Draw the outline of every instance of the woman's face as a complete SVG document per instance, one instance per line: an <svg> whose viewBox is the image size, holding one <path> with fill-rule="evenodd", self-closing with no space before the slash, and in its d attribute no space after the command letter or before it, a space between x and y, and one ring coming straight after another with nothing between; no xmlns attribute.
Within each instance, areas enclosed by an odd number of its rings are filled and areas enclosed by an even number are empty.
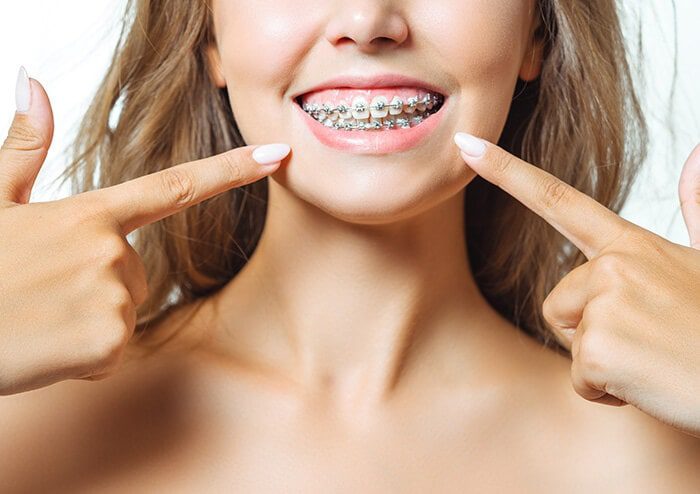
<svg viewBox="0 0 700 494"><path fill-rule="evenodd" d="M217 85L227 89L239 130L248 144L284 142L292 146L292 158L271 177L297 196L339 218L360 223L382 223L413 215L453 196L472 180L475 174L462 161L452 139L455 132L466 131L497 142L505 123L517 78L533 79L539 72L539 55L531 41L536 16L534 0L214 0L212 5L217 44L209 51ZM332 108L360 103L359 109L333 112L326 118L328 127L304 111L297 101L307 105L329 103ZM365 125L376 121L382 129L338 130L333 125ZM408 104L412 96L428 106ZM362 100L371 107L363 111Z"/></svg>

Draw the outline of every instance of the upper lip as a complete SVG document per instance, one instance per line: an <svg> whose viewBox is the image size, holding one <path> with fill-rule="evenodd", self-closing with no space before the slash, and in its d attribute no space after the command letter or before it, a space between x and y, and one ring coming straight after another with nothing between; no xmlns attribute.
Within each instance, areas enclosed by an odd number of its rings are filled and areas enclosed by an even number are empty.
<svg viewBox="0 0 700 494"><path fill-rule="evenodd" d="M432 83L413 77L405 75L393 73L384 73L386 74L366 75L343 75L337 76L295 94L291 99L296 99L305 94L326 89L350 88L361 89L375 89L386 87L405 86L423 88L441 95L446 96L444 89Z"/></svg>

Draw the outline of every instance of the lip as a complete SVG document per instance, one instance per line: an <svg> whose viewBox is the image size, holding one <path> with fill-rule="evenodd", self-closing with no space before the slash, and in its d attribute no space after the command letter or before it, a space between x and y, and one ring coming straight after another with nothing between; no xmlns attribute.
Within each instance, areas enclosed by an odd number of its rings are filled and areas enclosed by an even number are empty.
<svg viewBox="0 0 700 494"><path fill-rule="evenodd" d="M406 75L391 73L368 76L362 75L348 75L338 76L306 89L293 95L290 99L295 100L300 96L307 93L328 89L343 88L363 89L402 86L411 86L419 88L423 88L429 91L440 93L446 100L447 96L445 89L426 81L421 80L417 78Z"/></svg>
<svg viewBox="0 0 700 494"><path fill-rule="evenodd" d="M429 135L434 131L441 122L450 98L446 93L444 89L425 81L399 74L382 74L373 76L340 76L326 81L292 96L292 102L297 112L314 136L324 145L342 151L356 154L377 155L395 153L406 151L417 146ZM441 94L443 98L443 103L441 108L417 126L408 128L355 131L348 131L332 129L321 124L313 118L297 104L297 100L301 95L326 89L346 88L359 89L371 89L396 86L412 86Z"/></svg>
<svg viewBox="0 0 700 494"><path fill-rule="evenodd" d="M408 128L369 130L338 130L329 128L321 124L308 114L298 104L292 103L296 110L313 135L323 144L329 147L346 152L374 155L395 153L405 151L417 146L430 134L435 130L442 120L447 103L447 98L438 112L433 114L418 125Z"/></svg>

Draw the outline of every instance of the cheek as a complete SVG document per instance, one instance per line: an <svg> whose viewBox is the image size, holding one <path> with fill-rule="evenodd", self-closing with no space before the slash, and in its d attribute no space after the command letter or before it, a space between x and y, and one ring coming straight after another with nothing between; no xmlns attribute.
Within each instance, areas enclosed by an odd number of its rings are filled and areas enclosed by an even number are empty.
<svg viewBox="0 0 700 494"><path fill-rule="evenodd" d="M524 0L443 0L431 3L421 17L435 27L428 28L431 36L430 43L434 45L438 59L452 61L451 72L459 83L459 117L457 128L476 133L496 142L502 131L512 101L513 91L526 47L532 2Z"/></svg>
<svg viewBox="0 0 700 494"><path fill-rule="evenodd" d="M277 118L268 118L278 114L283 96L298 69L299 64L318 37L318 28L322 25L316 17L322 10L318 4L326 0L310 0L304 4L310 15L299 16L299 0L221 0L219 8L216 12L216 21L218 45L222 68L228 89L229 99L242 137L249 144L261 143L273 135L281 135L284 131L284 122ZM262 120L267 121L264 126L259 125Z"/></svg>
<svg viewBox="0 0 700 494"><path fill-rule="evenodd" d="M507 74L517 73L524 52L530 15L529 1L519 0L463 0L459 1L439 1L430 4L430 9L424 13L433 26L429 32L443 59L453 61L460 80L481 83L490 81Z"/></svg>
<svg viewBox="0 0 700 494"><path fill-rule="evenodd" d="M219 34L219 49L226 80L240 87L249 86L254 87L262 83L264 87L269 87L272 81L287 80L304 52L307 43L311 43L318 24L311 16L300 16L298 0L259 0L255 1L235 2L222 1L220 9L217 13L217 26ZM307 3L312 4L319 0Z"/></svg>

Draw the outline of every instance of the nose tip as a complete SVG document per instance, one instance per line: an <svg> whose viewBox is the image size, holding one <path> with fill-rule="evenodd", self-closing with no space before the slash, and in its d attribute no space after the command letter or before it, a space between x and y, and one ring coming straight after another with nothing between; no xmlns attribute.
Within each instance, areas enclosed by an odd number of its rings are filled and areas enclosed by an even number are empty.
<svg viewBox="0 0 700 494"><path fill-rule="evenodd" d="M408 26L401 16L384 8L378 8L375 4L364 8L354 7L344 14L336 16L333 22L329 23L326 35L327 39L335 46L352 45L364 53L375 53L379 51L396 48L405 42L408 37Z"/></svg>

